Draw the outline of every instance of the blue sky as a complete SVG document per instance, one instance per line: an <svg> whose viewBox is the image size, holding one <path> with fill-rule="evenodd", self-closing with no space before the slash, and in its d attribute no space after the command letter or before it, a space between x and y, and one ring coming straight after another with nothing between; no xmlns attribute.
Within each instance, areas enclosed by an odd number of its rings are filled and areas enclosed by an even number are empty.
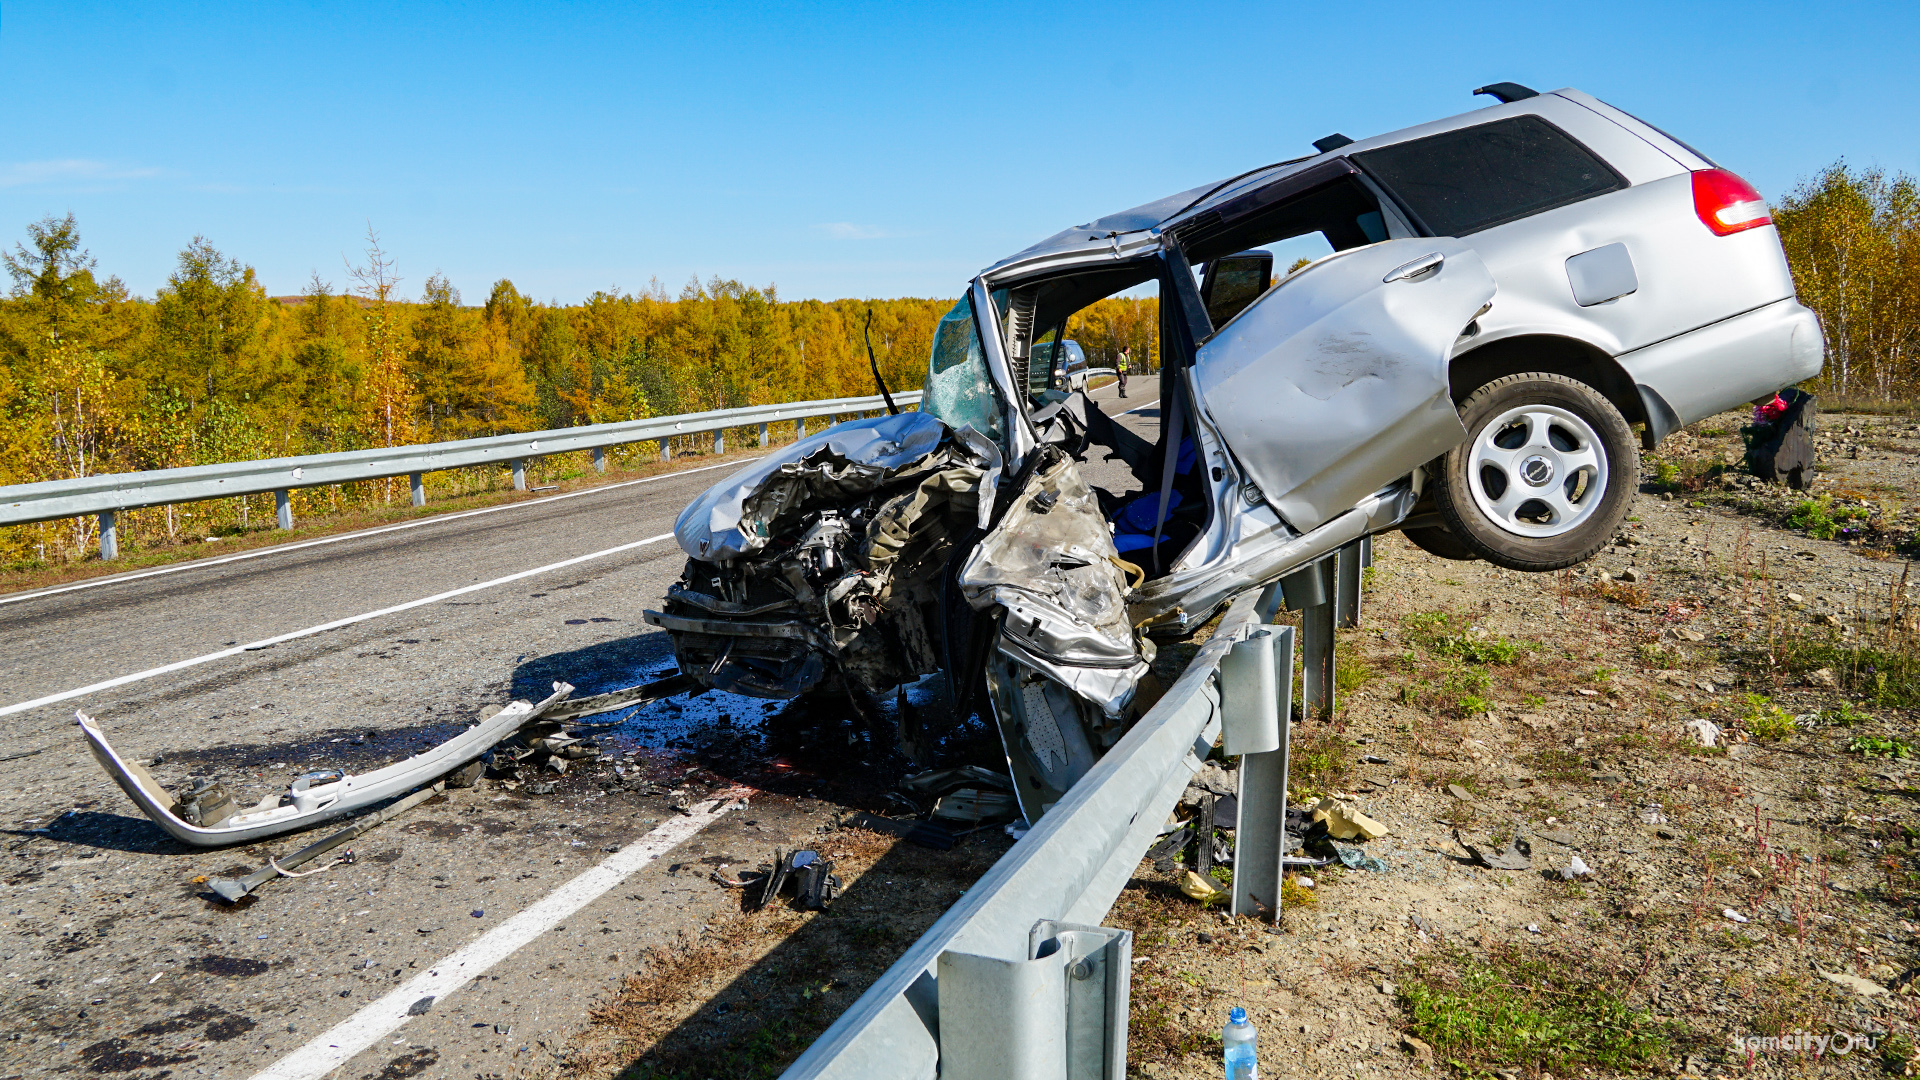
<svg viewBox="0 0 1920 1080"><path fill-rule="evenodd" d="M1833 159L1920 173L1920 4L1305 4L627 5L601 4L99 4L8 0L0 14L0 75L6 120L0 144L0 234L10 246L42 214L74 212L102 269L150 296L196 233L257 269L271 293L299 293L315 270L338 289L371 221L413 295L432 271L443 270L473 303L501 276L538 298L574 302L598 288L642 289L656 276L673 292L693 274L778 284L783 297L954 296L974 271L1065 226L1309 149L1310 140L1336 130L1359 137L1471 109L1470 88L1505 79L1545 89L1574 85L1678 134L1777 197Z"/></svg>

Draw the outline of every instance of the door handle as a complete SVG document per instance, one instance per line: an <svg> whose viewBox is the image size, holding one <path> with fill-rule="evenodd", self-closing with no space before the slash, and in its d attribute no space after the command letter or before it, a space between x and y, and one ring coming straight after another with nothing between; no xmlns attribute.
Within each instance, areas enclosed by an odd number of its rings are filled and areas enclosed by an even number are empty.
<svg viewBox="0 0 1920 1080"><path fill-rule="evenodd" d="M1443 252L1433 252L1397 267L1382 279L1383 283L1405 280L1411 280L1437 270L1444 264L1445 256Z"/></svg>

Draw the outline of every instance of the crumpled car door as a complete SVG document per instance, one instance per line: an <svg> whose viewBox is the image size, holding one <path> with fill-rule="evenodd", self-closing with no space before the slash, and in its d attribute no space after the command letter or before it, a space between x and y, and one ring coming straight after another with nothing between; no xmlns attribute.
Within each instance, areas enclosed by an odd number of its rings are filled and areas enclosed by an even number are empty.
<svg viewBox="0 0 1920 1080"><path fill-rule="evenodd" d="M1125 602L1129 566L1121 561L1096 500L1072 457L1058 447L1044 444L1034 451L1024 479L1000 518L967 557L957 577L961 592L976 611L998 607L1003 611L986 672L988 692L1024 816L1035 822L1124 732L1134 691L1150 660L1130 622Z"/></svg>
<svg viewBox="0 0 1920 1080"><path fill-rule="evenodd" d="M1495 283L1475 251L1458 239L1441 237L1391 240L1331 255L1280 284L1229 322L1199 348L1192 378L1205 411L1270 505L1302 533L1353 507L1360 499L1458 444L1466 435L1449 393L1448 366L1461 334L1495 296Z"/></svg>

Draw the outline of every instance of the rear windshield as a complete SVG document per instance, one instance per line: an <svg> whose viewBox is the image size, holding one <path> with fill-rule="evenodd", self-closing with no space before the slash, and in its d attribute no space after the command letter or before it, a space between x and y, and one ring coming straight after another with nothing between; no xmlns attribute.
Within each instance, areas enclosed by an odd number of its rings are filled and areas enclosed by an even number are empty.
<svg viewBox="0 0 1920 1080"><path fill-rule="evenodd" d="M1442 133L1353 155L1356 163L1398 198L1431 235L1461 236L1628 186L1624 178L1568 135L1539 117L1528 115Z"/></svg>

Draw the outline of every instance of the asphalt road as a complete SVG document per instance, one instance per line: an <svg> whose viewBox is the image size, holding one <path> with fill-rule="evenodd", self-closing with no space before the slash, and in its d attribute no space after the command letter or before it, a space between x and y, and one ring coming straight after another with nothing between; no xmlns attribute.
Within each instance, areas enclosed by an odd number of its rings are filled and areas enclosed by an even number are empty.
<svg viewBox="0 0 1920 1080"><path fill-rule="evenodd" d="M507 1076L556 1052L590 1007L649 947L696 941L716 906L737 901L707 880L712 869L804 843L835 816L831 776L756 794L748 807L717 814L697 832L665 803L673 789L708 798L736 790L725 764L696 769L668 748L703 730L759 723L773 705L715 696L651 708L606 741L613 758L565 777L551 794L492 782L446 795L356 842L357 861L299 881L276 880L239 910L212 903L201 878L251 869L314 838L290 836L245 849L197 850L173 842L145 819L87 755L70 717L77 707L96 717L123 757L147 759L170 790L194 775L218 775L244 806L312 763L365 771L455 734L486 705L544 696L556 678L589 695L672 670L666 638L641 622L685 561L670 537L444 600L6 716L0 766L0 1079L79 1071L110 1076L254 1075L278 1062L314 1075L316 1049L376 1000L412 987L446 957L486 935L635 843L665 851L493 962L486 972L350 1056L339 1076ZM727 472L710 468L271 555L0 603L0 708L665 535L683 505ZM1128 421L1150 435L1158 412L1149 404Z"/></svg>

